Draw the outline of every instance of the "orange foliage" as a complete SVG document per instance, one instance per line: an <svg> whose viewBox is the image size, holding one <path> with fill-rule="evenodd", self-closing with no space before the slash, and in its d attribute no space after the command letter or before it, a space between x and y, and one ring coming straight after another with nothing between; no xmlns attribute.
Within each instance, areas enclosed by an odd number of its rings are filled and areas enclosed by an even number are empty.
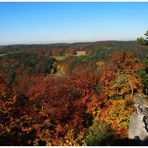
<svg viewBox="0 0 148 148"><path fill-rule="evenodd" d="M130 94L134 95L139 92L142 87L143 87L139 78L135 72L142 66L139 61L130 52L115 52L111 57L111 59L105 64L101 64L101 70L100 77L92 72L90 65L86 62L80 64L73 70L71 75L56 76L52 75L48 76L38 75L31 76L24 74L26 69L18 69L17 73L22 76L17 78L14 88L18 95L15 94L13 89L8 87L4 81L0 79L0 96L1 100L0 115L4 118L2 126L0 123L2 135L8 134L8 132L12 138L10 130L22 135L30 134L34 135L33 140L34 145L38 145L38 143L45 141L46 145L85 145L84 134L87 131L88 127L92 125L94 117L100 123L110 123L111 126L116 135L122 138L127 137L128 124L130 116L134 109L133 106L126 106L127 102L130 98ZM125 98L121 100L113 100L109 99L114 95L120 95ZM58 49L52 53L61 54L62 50L58 51ZM70 62L66 65L72 64ZM81 141L81 144L78 142Z"/></svg>
<svg viewBox="0 0 148 148"><path fill-rule="evenodd" d="M96 92L96 86L98 82L98 78L93 73L83 72L79 74L74 74L70 76L58 77L51 76L49 77L38 76L30 77L26 77L22 80L24 84L21 89L20 93L15 97L16 101L15 101L11 110L12 117L14 124L10 127L16 127L20 129L22 133L28 134L35 131L35 137L44 140L50 139L48 138L54 139L54 143L50 143L55 146L55 141L65 136L69 129L73 129L75 132L75 134L79 134L83 130L85 131L87 127L92 124L92 120L91 115L95 109L98 105L98 95Z"/></svg>
<svg viewBox="0 0 148 148"><path fill-rule="evenodd" d="M113 131L114 129L115 135L116 135L122 138L127 138L128 134L128 126L129 120L131 115L134 110L134 108L131 104L131 106L126 106L126 104L127 100L110 100L110 106L107 107L101 110L101 111L98 115L98 120L103 123L105 122L109 124L109 122L112 126Z"/></svg>
<svg viewBox="0 0 148 148"><path fill-rule="evenodd" d="M121 93L123 94L127 94L127 92L131 91L129 87L130 87L131 84L127 84L132 82L132 87L138 88L138 87L142 88L141 82L140 80L135 73L136 71L137 70L143 66L138 59L133 56L130 52L125 52L119 51L121 52L115 52L111 55L111 59L105 64L103 69L102 70L100 81L102 88L102 94L104 94L104 97L101 97L106 100L104 102L112 96L112 95L117 94L117 91L113 90L113 86L115 79L121 75L122 74L131 75L131 76L125 84L128 87L124 87L124 89L121 89Z"/></svg>

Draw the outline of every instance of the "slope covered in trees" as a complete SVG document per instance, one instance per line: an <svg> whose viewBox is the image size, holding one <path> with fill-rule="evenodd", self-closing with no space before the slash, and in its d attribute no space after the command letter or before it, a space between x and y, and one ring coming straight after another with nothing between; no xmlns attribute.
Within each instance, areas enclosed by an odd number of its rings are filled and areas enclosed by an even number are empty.
<svg viewBox="0 0 148 148"><path fill-rule="evenodd" d="M131 115L135 109L133 105L133 98L140 94L147 94L147 62L148 48L137 44L134 42L121 42L109 41L111 42L80 43L72 44L36 45L30 45L24 46L20 45L5 47L6 50L0 52L8 55L0 56L0 105L0 145L50 145L54 146L61 145L65 146L69 145L116 145L117 141L123 141L128 138L128 132L129 120ZM85 50L87 54L84 56L75 56L75 50ZM65 56L59 60L58 60L57 56ZM61 75L56 74L60 71L62 71Z"/></svg>

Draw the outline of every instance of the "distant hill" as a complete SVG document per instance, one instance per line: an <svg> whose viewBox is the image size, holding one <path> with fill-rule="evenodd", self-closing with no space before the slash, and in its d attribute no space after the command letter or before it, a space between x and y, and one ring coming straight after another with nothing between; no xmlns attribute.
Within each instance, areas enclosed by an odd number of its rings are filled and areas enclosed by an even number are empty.
<svg viewBox="0 0 148 148"><path fill-rule="evenodd" d="M77 51L86 51L87 54L93 54L99 51L99 54L104 54L107 55L112 52L120 50L129 51L133 52L139 58L143 58L138 56L140 52L140 56L143 55L147 54L148 48L148 47L139 45L136 41L96 41L94 42L85 42L69 43L65 43L47 44L24 44L14 45L0 46L0 54L17 53L23 53L21 52L30 53L37 53L41 55L60 56L64 56L66 52L67 49L69 49ZM101 50L101 53L100 52Z"/></svg>
<svg viewBox="0 0 148 148"><path fill-rule="evenodd" d="M51 47L76 47L80 45L85 46L86 46L86 47L91 45L92 46L100 45L111 46L115 44L136 44L136 41L116 41L112 40L110 41L102 41L88 42L84 42L68 43L59 43L43 44L20 44L10 45L6 45L0 46L0 49L5 48L5 49L9 49L13 50L14 49L18 49L23 48L21 49L30 48L43 48L45 49Z"/></svg>

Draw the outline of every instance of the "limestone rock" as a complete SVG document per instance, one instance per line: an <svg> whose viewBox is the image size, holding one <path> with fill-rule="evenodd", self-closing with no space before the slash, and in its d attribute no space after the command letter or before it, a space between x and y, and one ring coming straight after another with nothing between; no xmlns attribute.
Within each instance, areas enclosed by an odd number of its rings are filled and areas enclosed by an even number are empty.
<svg viewBox="0 0 148 148"><path fill-rule="evenodd" d="M132 115L130 120L129 129L129 139L137 139L144 140L148 138L148 100L143 96L139 96L134 99L134 104L136 108L136 110Z"/></svg>

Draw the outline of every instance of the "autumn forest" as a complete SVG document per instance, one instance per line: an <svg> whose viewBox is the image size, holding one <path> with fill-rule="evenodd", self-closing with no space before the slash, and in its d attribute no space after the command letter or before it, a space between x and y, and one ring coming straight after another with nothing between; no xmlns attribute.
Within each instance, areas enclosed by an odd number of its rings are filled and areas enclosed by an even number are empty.
<svg viewBox="0 0 148 148"><path fill-rule="evenodd" d="M40 146L83 146L134 145L134 140L130 140L128 134L131 115L136 110L133 99L139 96L147 99L148 89L148 47L145 40L144 45L142 39L138 39L138 41L107 41L61 44L40 44L0 46L0 145L6 145L11 146L18 145L23 146L27 145Z"/></svg>

